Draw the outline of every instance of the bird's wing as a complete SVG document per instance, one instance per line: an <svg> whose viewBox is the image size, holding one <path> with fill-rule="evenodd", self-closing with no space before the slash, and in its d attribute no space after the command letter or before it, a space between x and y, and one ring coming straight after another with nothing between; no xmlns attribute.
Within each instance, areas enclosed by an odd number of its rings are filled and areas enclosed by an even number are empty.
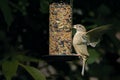
<svg viewBox="0 0 120 80"><path fill-rule="evenodd" d="M88 31L86 34L87 36L88 41L88 45L92 45L90 46L95 47L100 41L101 36L109 29L110 29L110 25L111 26L109 23L108 25L104 25L93 29Z"/></svg>

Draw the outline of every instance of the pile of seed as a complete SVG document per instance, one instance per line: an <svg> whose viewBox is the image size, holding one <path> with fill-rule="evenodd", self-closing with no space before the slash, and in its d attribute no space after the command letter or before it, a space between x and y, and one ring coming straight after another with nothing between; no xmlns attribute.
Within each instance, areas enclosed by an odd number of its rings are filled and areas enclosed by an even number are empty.
<svg viewBox="0 0 120 80"><path fill-rule="evenodd" d="M50 42L49 47L49 51L50 55L60 55L58 54L62 55L66 55L71 54L71 46L72 38L71 34L72 34L71 28L72 20L71 21L72 15L72 11L71 11L72 9L70 5L65 3L53 3L51 4L50 5L50 13L49 22L50 20L49 27L49 33L50 31L49 37L50 41L49 39Z"/></svg>

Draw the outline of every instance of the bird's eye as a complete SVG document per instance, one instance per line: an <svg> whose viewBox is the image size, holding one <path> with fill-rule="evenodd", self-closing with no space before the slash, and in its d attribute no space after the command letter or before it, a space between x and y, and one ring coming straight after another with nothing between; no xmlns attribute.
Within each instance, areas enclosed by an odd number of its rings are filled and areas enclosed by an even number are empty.
<svg viewBox="0 0 120 80"><path fill-rule="evenodd" d="M81 25L78 25L78 27L81 27Z"/></svg>

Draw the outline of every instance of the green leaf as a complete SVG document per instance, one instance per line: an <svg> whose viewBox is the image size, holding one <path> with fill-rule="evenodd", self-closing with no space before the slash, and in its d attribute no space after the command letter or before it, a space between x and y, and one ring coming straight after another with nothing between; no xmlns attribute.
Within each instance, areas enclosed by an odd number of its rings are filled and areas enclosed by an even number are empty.
<svg viewBox="0 0 120 80"><path fill-rule="evenodd" d="M43 13L48 13L49 9L49 4L48 0L41 0L40 3L40 11Z"/></svg>
<svg viewBox="0 0 120 80"><path fill-rule="evenodd" d="M105 16L110 14L111 12L110 8L107 6L103 4L98 8L98 13Z"/></svg>
<svg viewBox="0 0 120 80"><path fill-rule="evenodd" d="M13 16L12 15L10 6L8 4L8 0L0 0L0 7L3 14L6 22L9 27L13 21Z"/></svg>
<svg viewBox="0 0 120 80"><path fill-rule="evenodd" d="M35 58L23 55L18 55L16 56L17 60L18 60L22 62L28 62L26 61L33 62L39 62L40 60Z"/></svg>
<svg viewBox="0 0 120 80"><path fill-rule="evenodd" d="M94 49L88 49L88 51L90 54L89 58L88 59L87 63L90 64L94 63L95 61L99 59L100 55L100 53L99 53Z"/></svg>
<svg viewBox="0 0 120 80"><path fill-rule="evenodd" d="M24 65L23 64L19 64L34 78L34 80L46 80L45 76L37 69L33 67Z"/></svg>
<svg viewBox="0 0 120 80"><path fill-rule="evenodd" d="M72 36L74 36L76 32L76 31L73 27L72 29Z"/></svg>
<svg viewBox="0 0 120 80"><path fill-rule="evenodd" d="M1 30L0 31L0 40L5 40L6 38L5 32Z"/></svg>
<svg viewBox="0 0 120 80"><path fill-rule="evenodd" d="M18 2L18 5L14 4L16 3L10 2L8 3L13 7L17 9L13 10L16 12L16 10L19 10L24 16L27 15L26 8L29 4L27 1L28 0L22 0Z"/></svg>
<svg viewBox="0 0 120 80"><path fill-rule="evenodd" d="M18 62L16 61L4 61L2 65L2 71L6 79L7 80L11 80L12 77L15 76L18 66Z"/></svg>

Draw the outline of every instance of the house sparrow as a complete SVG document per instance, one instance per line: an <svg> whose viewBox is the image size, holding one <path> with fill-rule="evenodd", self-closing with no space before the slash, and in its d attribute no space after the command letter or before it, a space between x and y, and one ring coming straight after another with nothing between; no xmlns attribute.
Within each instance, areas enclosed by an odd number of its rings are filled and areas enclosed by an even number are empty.
<svg viewBox="0 0 120 80"><path fill-rule="evenodd" d="M84 70L86 62L87 58L88 60L89 54L87 49L87 45L89 45L93 47L94 47L100 42L100 38L105 31L108 30L108 29L110 25L104 25L100 27L98 27L88 31L86 31L86 29L83 25L79 24L77 24L72 27L77 30L76 31L76 32L73 38L73 46L77 54L78 56L79 54L79 59L81 56L82 60L83 63L81 64L83 64L82 69L82 70L81 74L84 75Z"/></svg>

